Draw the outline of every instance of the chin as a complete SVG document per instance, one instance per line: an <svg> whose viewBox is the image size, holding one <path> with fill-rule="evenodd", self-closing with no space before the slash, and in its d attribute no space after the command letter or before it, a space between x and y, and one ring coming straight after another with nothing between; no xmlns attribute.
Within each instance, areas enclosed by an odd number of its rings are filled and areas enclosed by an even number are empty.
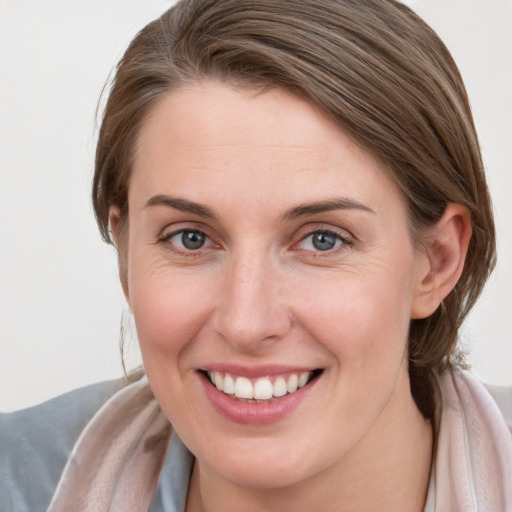
<svg viewBox="0 0 512 512"><path fill-rule="evenodd" d="M289 439L283 439L282 435L271 434L267 437L241 438L221 441L217 443L214 452L209 445L197 446L195 451L198 462L212 472L235 485L246 488L271 490L292 487L311 478L327 469L340 458L340 454L331 449L324 453L318 448L317 436L311 435L304 439L304 431L298 431L295 436L286 434Z"/></svg>
<svg viewBox="0 0 512 512"><path fill-rule="evenodd" d="M279 462L275 455L270 454L266 457L252 457L252 460L241 462L234 461L230 458L222 462L222 464L216 464L211 470L216 472L226 480L231 482L235 485L246 488L258 489L263 490L280 489L292 486L307 479L309 473L303 462Z"/></svg>

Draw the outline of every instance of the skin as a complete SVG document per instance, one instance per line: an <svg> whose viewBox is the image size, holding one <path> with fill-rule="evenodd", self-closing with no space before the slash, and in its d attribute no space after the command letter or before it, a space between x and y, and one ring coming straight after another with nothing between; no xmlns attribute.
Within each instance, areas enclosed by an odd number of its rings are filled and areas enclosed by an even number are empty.
<svg viewBox="0 0 512 512"><path fill-rule="evenodd" d="M451 205L438 225L428 233L431 254L416 250L409 234L406 203L397 187L381 166L312 105L280 89L259 93L207 81L171 92L148 116L139 133L129 191L127 274L122 276L126 296L134 315L146 372L155 396L179 435L196 457L186 510L307 511L423 510L431 467L432 432L411 398L407 366L407 336L410 319L430 315L460 276L470 230L468 217L462 208ZM221 416L207 399L198 370L225 361L251 368L269 364L283 364L324 370L299 406L284 418L268 425L240 425ZM189 229L207 234L205 245L197 251L184 248L179 232ZM337 243L331 251L318 251L312 243L311 232L331 232ZM341 199L349 202L348 207L319 211L297 210L298 206ZM165 196L193 202L208 210L172 207L154 196ZM110 221L115 234L120 214L113 207Z"/></svg>

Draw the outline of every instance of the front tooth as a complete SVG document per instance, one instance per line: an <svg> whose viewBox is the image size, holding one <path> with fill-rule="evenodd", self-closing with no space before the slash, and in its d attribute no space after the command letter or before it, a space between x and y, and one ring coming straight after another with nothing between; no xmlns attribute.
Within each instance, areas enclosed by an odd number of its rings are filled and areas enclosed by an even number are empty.
<svg viewBox="0 0 512 512"><path fill-rule="evenodd" d="M306 385L309 379L310 375L310 373L308 372L302 372L299 378L298 385L299 389L300 388Z"/></svg>
<svg viewBox="0 0 512 512"><path fill-rule="evenodd" d="M259 378L256 382L254 386L254 399L265 400L272 398L273 394L273 388L272 384L266 376L265 378Z"/></svg>
<svg viewBox="0 0 512 512"><path fill-rule="evenodd" d="M254 399L254 393L253 386L250 380L244 377L237 377L235 384L234 393L237 398L250 399Z"/></svg>
<svg viewBox="0 0 512 512"><path fill-rule="evenodd" d="M235 382L233 378L228 374L227 373L224 379L223 388L224 393L229 394L235 394Z"/></svg>
<svg viewBox="0 0 512 512"><path fill-rule="evenodd" d="M297 375L298 374L293 374L288 378L287 385L287 390L290 394L294 392L298 389L298 385L299 379Z"/></svg>
<svg viewBox="0 0 512 512"><path fill-rule="evenodd" d="M223 379L221 373L217 372L213 372L212 376L213 378L213 382L217 388L218 390L223 391Z"/></svg>
<svg viewBox="0 0 512 512"><path fill-rule="evenodd" d="M273 387L273 396L275 397L279 397L283 396L287 394L287 385L285 379L282 377L278 377L275 381Z"/></svg>

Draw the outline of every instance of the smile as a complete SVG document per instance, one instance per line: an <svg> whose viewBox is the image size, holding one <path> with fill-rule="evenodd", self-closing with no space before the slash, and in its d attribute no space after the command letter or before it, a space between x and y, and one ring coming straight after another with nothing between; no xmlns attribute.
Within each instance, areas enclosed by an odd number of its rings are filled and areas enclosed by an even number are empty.
<svg viewBox="0 0 512 512"><path fill-rule="evenodd" d="M262 368L243 368L237 369L234 365L229 368L217 368L203 369L198 372L206 396L217 412L226 419L239 424L268 425L282 420L299 407L313 390L323 374L323 369L308 370L304 368L294 370L273 366L266 370Z"/></svg>
<svg viewBox="0 0 512 512"><path fill-rule="evenodd" d="M308 371L283 375L267 376L254 379L213 371L214 372L206 372L212 384L220 391L227 395L256 403L282 397L288 394L292 394L309 383L320 371Z"/></svg>

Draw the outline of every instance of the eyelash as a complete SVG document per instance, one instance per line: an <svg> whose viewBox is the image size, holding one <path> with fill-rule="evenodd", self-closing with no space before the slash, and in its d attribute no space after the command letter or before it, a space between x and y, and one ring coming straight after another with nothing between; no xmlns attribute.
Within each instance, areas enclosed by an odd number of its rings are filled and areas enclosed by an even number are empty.
<svg viewBox="0 0 512 512"><path fill-rule="evenodd" d="M188 249L182 249L178 248L173 244L169 241L174 237L181 234L182 235L185 233L192 233L202 235L204 236L206 240L211 242L211 239L203 230L190 228L182 228L169 233L165 233L159 237L158 242L163 244L167 244L168 248L178 255L188 257L197 257L201 255L203 247L196 250Z"/></svg>
<svg viewBox="0 0 512 512"><path fill-rule="evenodd" d="M320 250L311 250L311 253L314 254L314 257L326 257L334 255L340 252L344 251L352 246L353 242L345 235L343 235L336 231L332 229L324 228L317 228L307 232L300 240L295 246L304 242L308 238L314 235L319 234L331 236L335 238L336 242L340 242L338 246L333 247L332 249L328 249L324 251Z"/></svg>
<svg viewBox="0 0 512 512"><path fill-rule="evenodd" d="M316 256L313 257L324 257L339 253L353 246L352 240L346 236L332 229L322 228L317 228L309 231L301 237L299 241L292 245L292 249L310 237L316 234L321 234L331 236L340 242L338 246L324 251L320 250L311 250L310 252ZM207 241L214 243L205 231L199 229L187 228L182 228L169 233L165 233L159 237L158 242L163 244L167 244L169 249L180 256L191 257L197 257L202 255L203 246L196 250L190 249L180 249L169 242L172 238L178 235L186 233L191 233L203 235Z"/></svg>

